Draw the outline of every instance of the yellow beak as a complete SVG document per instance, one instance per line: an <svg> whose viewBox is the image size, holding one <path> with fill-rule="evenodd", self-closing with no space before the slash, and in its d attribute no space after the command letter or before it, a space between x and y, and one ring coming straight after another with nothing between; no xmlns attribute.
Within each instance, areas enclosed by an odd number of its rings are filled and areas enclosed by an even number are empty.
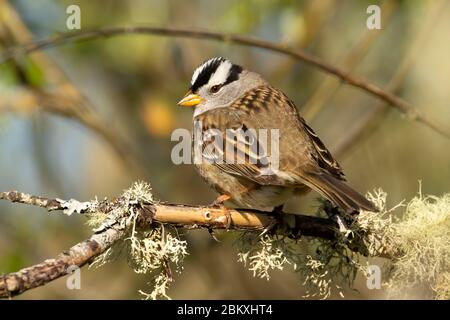
<svg viewBox="0 0 450 320"><path fill-rule="evenodd" d="M199 95L195 94L194 94L189 91L184 97L183 99L178 102L179 107L180 106L193 107L197 105L203 101L203 100Z"/></svg>

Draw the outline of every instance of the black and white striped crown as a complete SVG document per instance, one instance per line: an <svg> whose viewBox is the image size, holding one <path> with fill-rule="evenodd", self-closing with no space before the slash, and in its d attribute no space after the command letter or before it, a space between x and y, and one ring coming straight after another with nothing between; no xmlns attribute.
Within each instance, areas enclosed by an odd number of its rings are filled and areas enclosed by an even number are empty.
<svg viewBox="0 0 450 320"><path fill-rule="evenodd" d="M232 82L237 80L239 77L239 75L243 70L241 66L234 64L230 61L222 57L217 57L208 60L202 63L194 72L192 77L190 90L195 93L203 86L209 83L212 85L225 85Z"/></svg>

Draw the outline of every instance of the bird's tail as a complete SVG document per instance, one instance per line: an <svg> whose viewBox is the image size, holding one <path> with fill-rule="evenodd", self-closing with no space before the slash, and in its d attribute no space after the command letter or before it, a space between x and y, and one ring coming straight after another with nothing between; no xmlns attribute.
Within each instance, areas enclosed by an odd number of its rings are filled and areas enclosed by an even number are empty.
<svg viewBox="0 0 450 320"><path fill-rule="evenodd" d="M378 210L375 205L358 192L354 190L343 181L325 173L319 173L315 174L309 174L304 178L309 186L331 201L336 205L347 212L353 212L363 210L376 212Z"/></svg>

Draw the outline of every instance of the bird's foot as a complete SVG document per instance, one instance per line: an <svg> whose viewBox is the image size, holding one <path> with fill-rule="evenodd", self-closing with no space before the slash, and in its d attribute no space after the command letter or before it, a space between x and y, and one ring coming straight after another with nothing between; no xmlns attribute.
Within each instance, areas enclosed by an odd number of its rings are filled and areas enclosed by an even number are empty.
<svg viewBox="0 0 450 320"><path fill-rule="evenodd" d="M328 218L336 222L339 228L339 231L343 234L346 239L351 235L351 226L355 220L354 218L354 214L343 211L338 207L334 205L331 201L325 200L321 206L323 211L327 214Z"/></svg>
<svg viewBox="0 0 450 320"><path fill-rule="evenodd" d="M281 206L274 207L272 211L273 218L269 225L264 229L260 235L261 236L265 235L266 234L273 234L276 229L275 227L282 223L283 218L282 220L283 206L285 205L279 205Z"/></svg>
<svg viewBox="0 0 450 320"><path fill-rule="evenodd" d="M223 203L232 198L228 195L224 194L219 196L209 205L212 207L217 207L221 209L226 218L226 230L228 231L230 228L232 220L231 215L229 211L224 205Z"/></svg>
<svg viewBox="0 0 450 320"><path fill-rule="evenodd" d="M209 205L212 207L219 207L223 206L223 203L228 200L231 199L231 196L224 194L219 196Z"/></svg>
<svg viewBox="0 0 450 320"><path fill-rule="evenodd" d="M283 210L284 204L277 206L273 208L272 213L273 214L279 214L277 215L283 214Z"/></svg>
<svg viewBox="0 0 450 320"><path fill-rule="evenodd" d="M214 232L214 229L210 228L208 228L208 231L211 237L217 242L221 242L216 236Z"/></svg>

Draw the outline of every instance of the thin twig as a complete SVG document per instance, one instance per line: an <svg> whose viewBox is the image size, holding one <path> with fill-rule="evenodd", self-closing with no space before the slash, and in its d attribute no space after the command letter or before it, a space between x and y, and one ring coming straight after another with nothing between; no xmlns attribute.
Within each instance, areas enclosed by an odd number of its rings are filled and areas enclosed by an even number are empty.
<svg viewBox="0 0 450 320"><path fill-rule="evenodd" d="M324 79L319 86L301 108L301 115L308 121L312 121L316 116L325 105L333 96L343 84L335 79L330 77ZM355 45L349 50L347 54L336 63L341 65L351 72L355 70L368 53L373 44L379 37L382 33L382 30L375 30L365 29ZM381 25L386 26L390 17L397 5L396 2L385 0L381 7L381 12L383 12Z"/></svg>
<svg viewBox="0 0 450 320"><path fill-rule="evenodd" d="M146 171L138 161L138 157L135 151L131 146L121 135L110 129L107 125L92 108L87 100L83 98L81 99L58 93L49 93L39 90L32 91L38 104L44 111L69 118L79 122L97 134L107 142L125 165L133 170L140 175L145 175ZM81 106L84 108L77 108L73 106Z"/></svg>
<svg viewBox="0 0 450 320"><path fill-rule="evenodd" d="M49 211L58 210L62 210L63 208L60 203L57 199L52 199L43 197L35 196L29 194L16 191L10 191L6 192L0 192L0 200L7 200L14 203L18 203L36 206L44 208Z"/></svg>
<svg viewBox="0 0 450 320"><path fill-rule="evenodd" d="M448 5L448 1L444 0L440 2L433 2L433 6L429 9L422 25L414 38L410 43L405 56L389 82L387 87L390 92L395 92L399 90L406 78L417 57L429 38L429 34L433 31L434 26L443 13L446 5ZM345 156L357 145L368 138L376 129L384 118L385 114L389 111L388 106L384 101L378 101L371 110L370 110L356 123L354 127L349 129L349 131L335 146L335 153L337 157Z"/></svg>
<svg viewBox="0 0 450 320"><path fill-rule="evenodd" d="M49 106L46 102L49 100L40 99L42 95L48 97L57 95L48 93L41 89L31 86L27 83L23 83L36 97L37 102L46 112L55 112L59 115L65 116L73 119L81 123L104 139L112 148L126 167L130 167L138 174L142 175L146 172L137 160L137 155L126 140L103 121L91 103L78 89L70 80L64 72L48 55L43 52L37 52L29 58L38 66L45 75L46 82L56 88L58 99L52 99L53 104ZM23 22L12 5L5 1L0 1L0 21L10 36L18 44L23 45L32 41L32 34ZM7 108L11 111L15 111L14 105L9 107L3 105L2 108ZM15 63L15 68L22 69L21 63ZM23 77L23 81L27 81L26 77Z"/></svg>
<svg viewBox="0 0 450 320"><path fill-rule="evenodd" d="M290 48L286 46L254 37L241 35L199 30L176 28L141 26L127 26L123 27L111 27L96 29L70 32L59 34L50 38L30 43L28 45L7 49L0 57L0 63L5 62L15 57L35 51L68 43L77 41L85 41L103 37L109 37L127 34L150 34L164 36L183 37L214 40L261 48L284 54L312 65L325 72L336 76L344 82L363 90L378 98L383 100L403 113L407 114L409 118L414 119L428 126L446 137L450 138L450 129L443 126L422 113L408 102L359 77L351 75L347 72L339 68L325 62L319 58L302 50Z"/></svg>

